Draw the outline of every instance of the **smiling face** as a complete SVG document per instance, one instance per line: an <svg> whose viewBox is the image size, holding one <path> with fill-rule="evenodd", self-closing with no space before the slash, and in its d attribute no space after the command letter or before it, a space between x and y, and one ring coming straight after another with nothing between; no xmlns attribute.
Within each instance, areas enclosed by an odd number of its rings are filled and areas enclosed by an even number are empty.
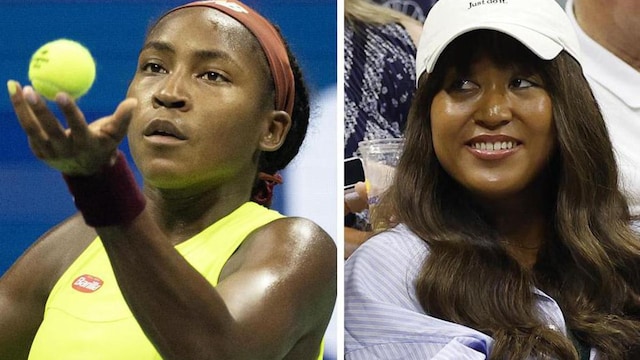
<svg viewBox="0 0 640 360"><path fill-rule="evenodd" d="M151 31L140 53L136 74L129 87L128 96L137 98L139 102L129 129L129 141L132 154L147 184L161 188L180 188L192 186L205 186L240 181L250 188L255 175L259 151L264 149L270 139L280 139L281 134L274 134L274 107L268 66L257 41L248 30L235 20L213 9L202 7L177 10L163 18Z"/></svg>
<svg viewBox="0 0 640 360"><path fill-rule="evenodd" d="M447 173L465 188L480 199L505 199L528 188L548 164L555 149L556 137L554 129L551 98L545 89L542 77L529 70L511 65L496 64L490 57L481 55L474 58L466 70L451 67L446 72L442 89L437 93L432 101L430 114L434 150L438 160Z"/></svg>

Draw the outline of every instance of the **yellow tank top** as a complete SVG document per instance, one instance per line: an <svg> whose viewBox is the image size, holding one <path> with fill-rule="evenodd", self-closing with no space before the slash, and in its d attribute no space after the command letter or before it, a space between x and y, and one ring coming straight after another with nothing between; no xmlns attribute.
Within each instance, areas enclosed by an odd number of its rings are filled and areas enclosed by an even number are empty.
<svg viewBox="0 0 640 360"><path fill-rule="evenodd" d="M48 360L53 359L76 360L154 360L162 358L148 340L129 309L120 291L101 241L97 237L75 261L56 283L50 294L45 307L44 319L36 335L30 351L29 360ZM275 211L269 210L255 203L247 202L230 214L207 228L192 238L179 244L176 248L194 268L207 278L212 285L217 285L220 273L226 262L247 236L254 230L270 222L283 216ZM318 359L322 359L322 350Z"/></svg>

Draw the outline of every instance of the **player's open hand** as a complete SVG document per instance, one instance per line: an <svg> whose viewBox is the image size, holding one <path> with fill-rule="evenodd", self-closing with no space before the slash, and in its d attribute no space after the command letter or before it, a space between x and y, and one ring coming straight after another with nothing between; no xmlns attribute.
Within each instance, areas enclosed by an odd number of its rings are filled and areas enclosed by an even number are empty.
<svg viewBox="0 0 640 360"><path fill-rule="evenodd" d="M57 94L55 101L65 118L68 128L65 128L48 107L44 99L30 86L21 87L16 81L8 81L8 87L11 101L20 124L28 137L29 144L34 154L50 166L68 175L90 175L98 172L101 167L115 160L116 150L126 134L137 100L133 99L127 99L121 102L113 114L102 118L88 125L83 114L75 102L68 94L62 93Z"/></svg>

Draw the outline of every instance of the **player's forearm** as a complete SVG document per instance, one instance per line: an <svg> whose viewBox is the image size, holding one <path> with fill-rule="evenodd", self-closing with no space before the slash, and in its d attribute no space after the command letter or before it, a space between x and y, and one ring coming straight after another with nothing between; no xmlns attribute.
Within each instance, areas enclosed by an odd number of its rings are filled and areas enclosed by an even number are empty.
<svg viewBox="0 0 640 360"><path fill-rule="evenodd" d="M144 332L165 359L205 359L218 358L233 359L237 357L230 352L240 350L242 346L235 346L237 339L237 328L223 300L213 286L184 259L164 237L144 211L140 216L127 226L111 226L97 229L109 257L120 288L125 299Z"/></svg>

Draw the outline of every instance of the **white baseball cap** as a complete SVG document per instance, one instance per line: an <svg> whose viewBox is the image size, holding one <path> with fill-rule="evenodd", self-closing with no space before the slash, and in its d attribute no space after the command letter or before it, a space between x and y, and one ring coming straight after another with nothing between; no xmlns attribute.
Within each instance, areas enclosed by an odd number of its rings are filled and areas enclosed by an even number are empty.
<svg viewBox="0 0 640 360"><path fill-rule="evenodd" d="M554 59L562 50L566 50L571 56L580 62L580 50L577 37L567 15L556 0L439 0L431 9L425 21L418 47L416 59L417 79L426 71L431 74L439 57L447 46L460 35L474 30L483 29L495 30L506 34L516 39L528 48L541 59L548 60Z"/></svg>

